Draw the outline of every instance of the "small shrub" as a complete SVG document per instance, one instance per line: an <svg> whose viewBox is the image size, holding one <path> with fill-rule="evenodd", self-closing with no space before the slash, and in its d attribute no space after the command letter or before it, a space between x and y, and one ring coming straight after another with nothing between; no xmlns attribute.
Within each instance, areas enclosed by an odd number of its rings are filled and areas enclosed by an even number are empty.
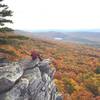
<svg viewBox="0 0 100 100"><path fill-rule="evenodd" d="M13 29L6 27L2 28L0 28L0 32L4 32L2 33L14 31Z"/></svg>
<svg viewBox="0 0 100 100"><path fill-rule="evenodd" d="M22 43L16 40L12 39L5 38L1 37L3 38L0 37L0 44L5 45L10 45L17 46L18 44L18 47L21 43L22 45Z"/></svg>
<svg viewBox="0 0 100 100"><path fill-rule="evenodd" d="M16 36L9 36L6 38L11 39L16 39L25 40L30 38L28 37L18 35Z"/></svg>
<svg viewBox="0 0 100 100"><path fill-rule="evenodd" d="M4 44L2 45L7 44L11 44L15 41L7 39L3 38L0 38L0 44Z"/></svg>
<svg viewBox="0 0 100 100"><path fill-rule="evenodd" d="M17 56L15 52L13 51L9 51L5 49L1 48L0 47L0 52L9 54L13 56Z"/></svg>
<svg viewBox="0 0 100 100"><path fill-rule="evenodd" d="M72 94L75 89L74 88L72 84L67 84L67 90L69 94Z"/></svg>
<svg viewBox="0 0 100 100"><path fill-rule="evenodd" d="M67 92L70 94L72 94L73 93L75 89L73 85L69 80L65 80L65 84Z"/></svg>
<svg viewBox="0 0 100 100"><path fill-rule="evenodd" d="M97 73L95 74L100 74L100 66L98 66L95 71Z"/></svg>
<svg viewBox="0 0 100 100"><path fill-rule="evenodd" d="M98 96L99 95L98 91L98 87L96 85L92 84L87 84L85 85L88 90L92 92L95 96Z"/></svg>

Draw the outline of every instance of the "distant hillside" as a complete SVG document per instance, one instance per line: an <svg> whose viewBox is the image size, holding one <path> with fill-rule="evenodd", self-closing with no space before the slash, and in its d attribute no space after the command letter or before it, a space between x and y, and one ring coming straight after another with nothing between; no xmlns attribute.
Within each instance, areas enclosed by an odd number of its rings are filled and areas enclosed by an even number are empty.
<svg viewBox="0 0 100 100"><path fill-rule="evenodd" d="M96 42L100 42L100 32L74 32L72 33L68 33L73 37L81 38L89 40Z"/></svg>
<svg viewBox="0 0 100 100"><path fill-rule="evenodd" d="M47 32L30 32L26 35L36 36L37 37L47 38L55 40L65 41L66 43L66 41L69 42L74 42L88 45L100 48L100 32L59 32L53 31L49 31Z"/></svg>

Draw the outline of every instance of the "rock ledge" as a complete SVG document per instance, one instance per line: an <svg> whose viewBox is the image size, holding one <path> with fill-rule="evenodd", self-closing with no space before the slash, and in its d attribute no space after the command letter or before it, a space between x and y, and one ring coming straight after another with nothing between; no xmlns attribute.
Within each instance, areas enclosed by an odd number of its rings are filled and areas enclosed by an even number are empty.
<svg viewBox="0 0 100 100"><path fill-rule="evenodd" d="M59 94L55 85L53 81L53 77L55 70L51 68L50 67L50 61L47 59L40 61L38 59L34 61L26 60L25 60L18 62L11 63L9 64L4 65L6 66L1 66L0 69L0 100L63 100L61 95Z"/></svg>

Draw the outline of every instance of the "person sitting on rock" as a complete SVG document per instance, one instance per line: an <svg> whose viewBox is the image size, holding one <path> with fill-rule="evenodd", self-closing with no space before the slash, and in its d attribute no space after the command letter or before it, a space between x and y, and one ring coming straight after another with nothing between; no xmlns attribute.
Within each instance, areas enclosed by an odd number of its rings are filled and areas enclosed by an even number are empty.
<svg viewBox="0 0 100 100"><path fill-rule="evenodd" d="M40 59L38 60L42 61L42 59L40 55L37 51L33 50L32 49L31 56L33 61L37 59Z"/></svg>

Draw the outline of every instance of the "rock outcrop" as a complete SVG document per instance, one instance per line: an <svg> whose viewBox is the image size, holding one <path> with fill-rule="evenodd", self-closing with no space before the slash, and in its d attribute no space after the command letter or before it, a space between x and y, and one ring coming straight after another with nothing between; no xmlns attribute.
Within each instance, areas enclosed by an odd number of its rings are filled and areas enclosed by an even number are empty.
<svg viewBox="0 0 100 100"><path fill-rule="evenodd" d="M11 63L0 67L0 100L63 100L61 95L59 94L55 85L53 81L53 77L55 70L50 67L50 61L48 59L41 61L39 61L38 59L34 61L26 60L25 60L18 62Z"/></svg>

